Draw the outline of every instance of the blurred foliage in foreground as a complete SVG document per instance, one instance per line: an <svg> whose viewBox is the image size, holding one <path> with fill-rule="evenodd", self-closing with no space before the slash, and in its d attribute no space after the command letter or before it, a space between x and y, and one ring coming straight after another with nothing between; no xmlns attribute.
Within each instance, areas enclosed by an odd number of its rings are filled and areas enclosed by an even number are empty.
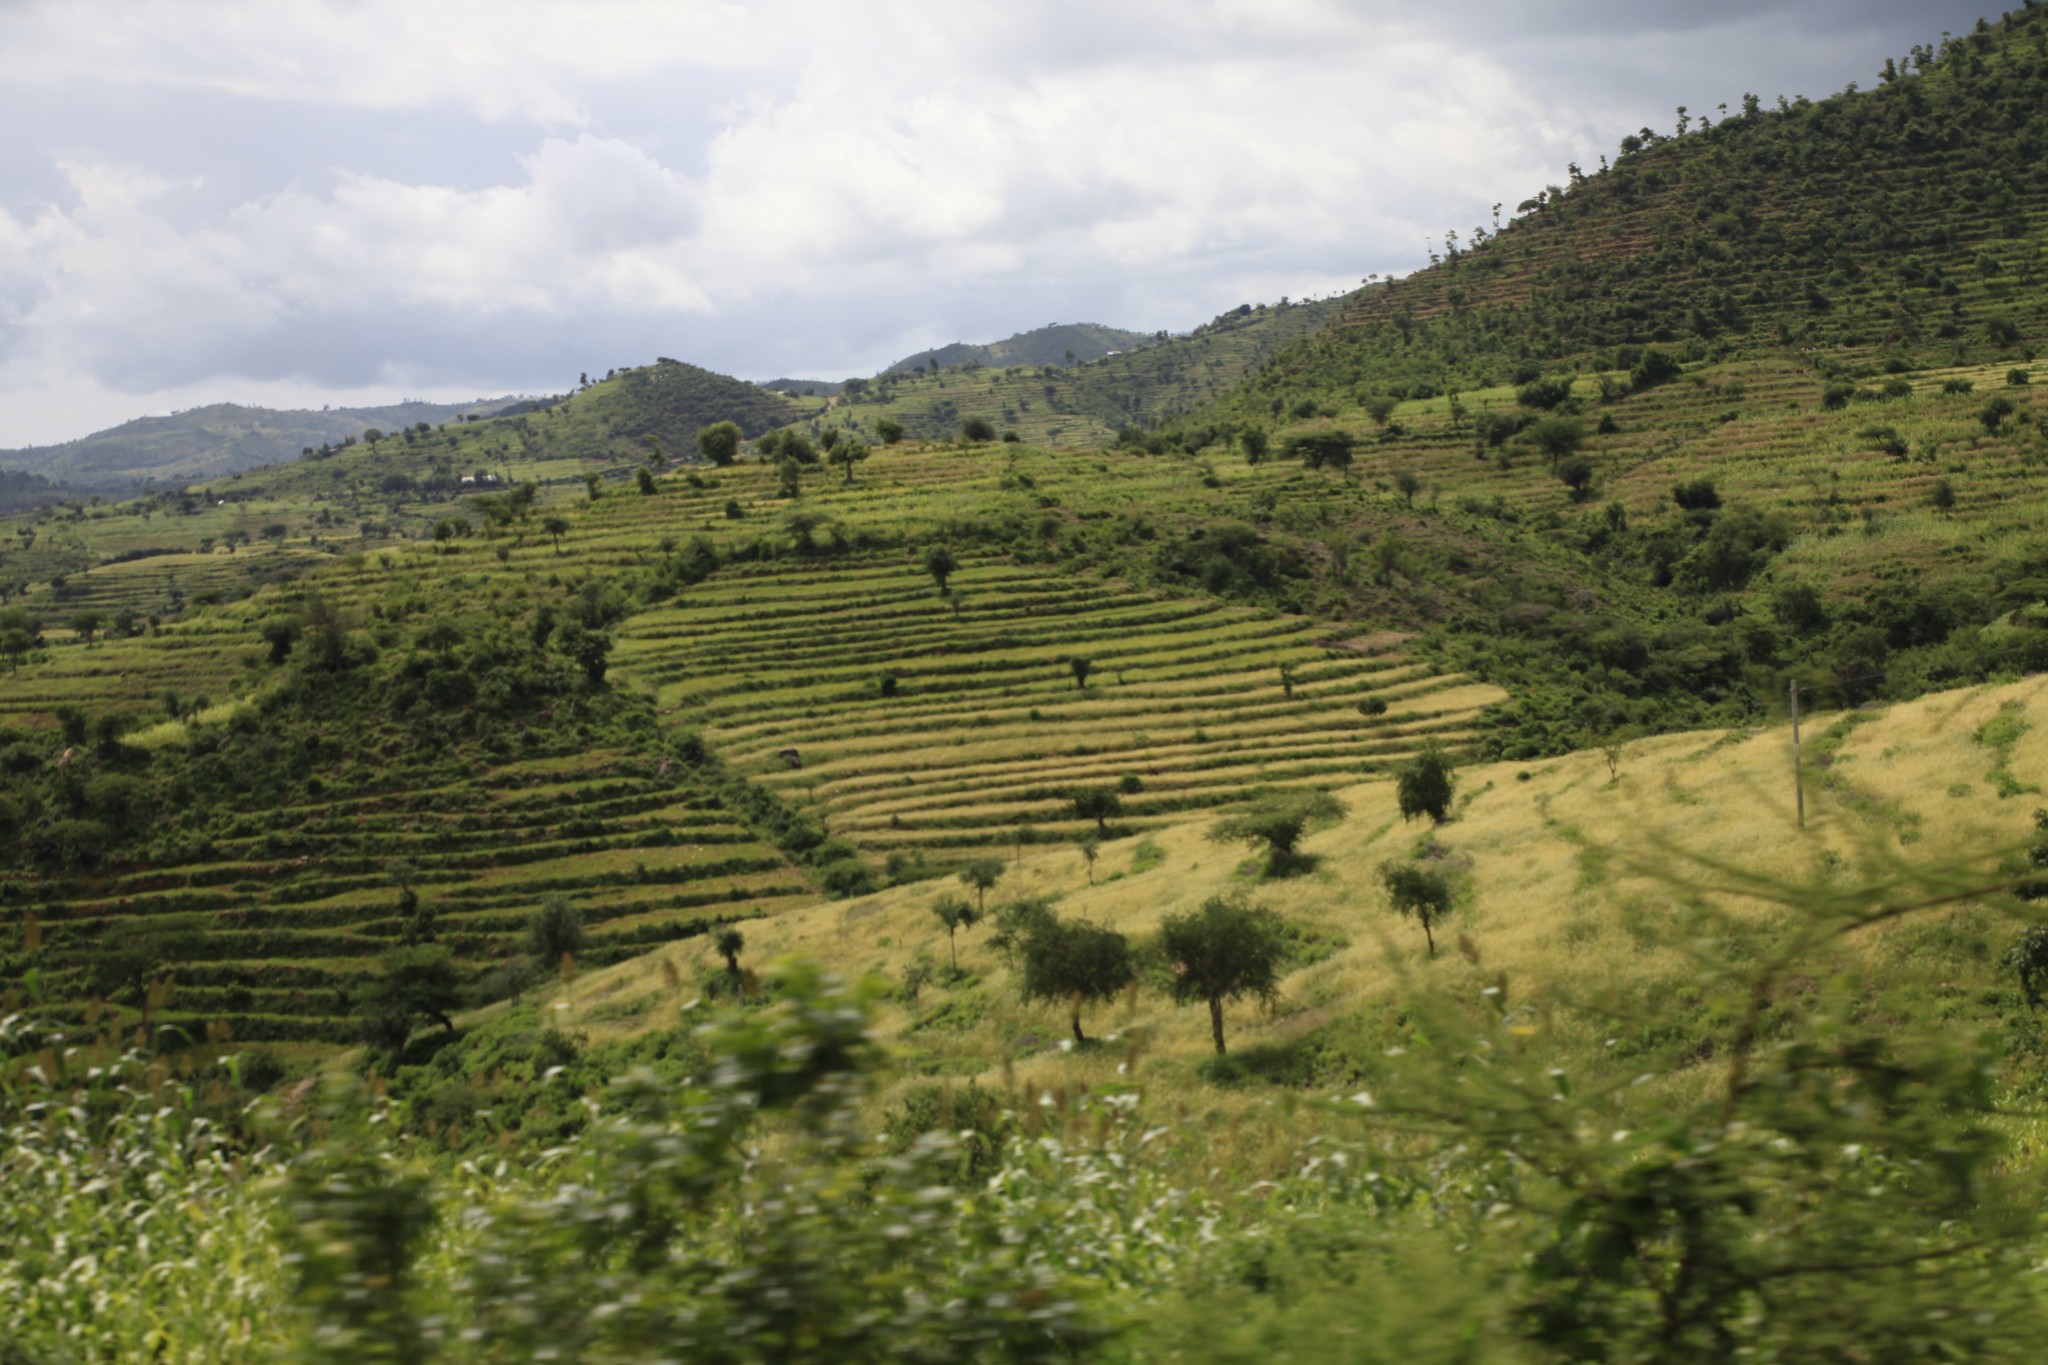
<svg viewBox="0 0 2048 1365"><path fill-rule="evenodd" d="M407 1133L387 1096L340 1081L247 1105L225 1045L119 1049L115 1034L63 1038L17 1013L0 1025L7 1061L0 1108L0 1362L93 1361L1188 1360L1621 1361L2041 1359L2048 1342L2041 1290L2041 1178L1995 1070L2000 1040L1870 1008L1862 985L1810 975L1848 937L1969 903L2026 916L1987 859L1973 866L1841 868L1805 886L1701 864L1677 887L1685 913L1634 930L1690 951L1717 1004L1680 1020L1656 997L1608 1015L1597 1005L1522 1005L1504 972L1475 996L1417 986L1399 1045L1364 1089L1320 1102L1314 1136L1280 1177L1240 1189L1194 1190L1156 1158L1159 1129L1140 1089L1046 1094L1009 1110L973 1097L877 1122L869 1086L883 1058L868 1029L865 988L797 962L769 971L752 1001L705 1011L688 1080L640 1069L585 1097L591 1121L556 1147L454 1157ZM1625 1064L1601 1061L1625 1037Z"/></svg>

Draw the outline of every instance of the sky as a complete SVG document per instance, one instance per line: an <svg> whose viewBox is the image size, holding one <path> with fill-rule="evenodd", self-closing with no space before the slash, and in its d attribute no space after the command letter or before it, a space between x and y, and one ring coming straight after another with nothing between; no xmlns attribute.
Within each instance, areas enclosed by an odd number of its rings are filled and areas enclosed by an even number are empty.
<svg viewBox="0 0 2048 1365"><path fill-rule="evenodd" d="M1678 104L1711 118L1745 94L1826 96L1987 11L1948 0L1058 0L487 1L453 0L0 0L0 346L0 448L62 441L138 416L224 401L287 407L566 391L583 375L667 356L752 379L848 377L952 340L987 341L1058 321L1182 331L1240 303L1322 295L1426 264L1427 243L1480 225L1646 126L1670 130Z"/></svg>

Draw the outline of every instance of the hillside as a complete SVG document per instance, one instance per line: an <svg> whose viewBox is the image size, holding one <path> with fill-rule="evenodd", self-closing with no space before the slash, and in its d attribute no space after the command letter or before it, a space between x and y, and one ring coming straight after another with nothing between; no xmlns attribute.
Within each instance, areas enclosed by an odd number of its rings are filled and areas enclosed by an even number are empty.
<svg viewBox="0 0 2048 1365"><path fill-rule="evenodd" d="M1015 334L1004 340L983 344L955 342L909 355L881 369L879 376L906 374L921 367L928 370L973 366L988 367L1015 366L1044 367L1087 363L1119 352L1137 350L1168 339L1164 333L1135 332L1096 324L1055 324Z"/></svg>
<svg viewBox="0 0 2048 1365"><path fill-rule="evenodd" d="M1123 427L1152 424L1198 408L1223 395L1288 342L1320 330L1339 315L1341 300L1242 306L1178 336L1142 338L1142 346L1092 360L1065 361L1064 355L1035 363L1015 359L969 360L957 367L948 362L935 373L896 367L871 381L851 381L840 390L839 419L864 432L880 419L898 422L913 438L942 439L959 433L962 421L979 417L1034 444L1077 447L1105 444Z"/></svg>
<svg viewBox="0 0 2048 1365"><path fill-rule="evenodd" d="M378 407L323 410L279 410L220 403L162 416L143 417L75 440L54 445L0 451L0 468L21 469L89 489L126 489L145 482L181 483L298 458L303 450L361 437L366 430L395 431L423 422L434 425L497 413L523 400L502 398L458 404L439 404L416 401Z"/></svg>
<svg viewBox="0 0 2048 1365"><path fill-rule="evenodd" d="M1914 368L2028 362L2048 332L2048 157L2048 12L2032 4L1939 45L1918 47L1903 65L1888 59L1875 88L1768 106L1752 95L1718 119L1682 116L1670 134L1644 129L1623 138L1613 164L1568 170L1567 183L1538 189L1507 220L1449 233L1428 270L1356 293L1337 328L1292 346L1216 410L1220 417L1269 419L1307 401L1354 411L1371 395L1420 396L1524 382L1545 369L1628 370L1646 345L1669 346L1686 361L1800 357L1824 375L1854 381L1902 364Z"/></svg>

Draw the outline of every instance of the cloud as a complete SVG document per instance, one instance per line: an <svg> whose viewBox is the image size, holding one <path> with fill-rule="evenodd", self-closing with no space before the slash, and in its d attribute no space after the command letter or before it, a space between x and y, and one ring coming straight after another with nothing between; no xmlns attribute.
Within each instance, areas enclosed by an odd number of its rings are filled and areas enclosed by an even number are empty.
<svg viewBox="0 0 2048 1365"><path fill-rule="evenodd" d="M1425 8L1387 0L1155 0L1006 6L780 0L748 5L617 0L589 3L192 0L123 8L119 24L86 7L39 1L0 8L0 115L69 110L0 153L0 445L80 433L134 413L78 411L79 393L184 396L211 382L218 391L469 385L477 393L562 388L576 373L668 354L755 376L863 372L918 346L992 337L1055 320L1182 328L1242 301L1322 290L1415 267L1447 227L1462 232L1613 145L1624 131L1754 89L1822 94L1965 17L1957 1L1741 0L1718 6L1567 0L1543 7L1450 0Z"/></svg>

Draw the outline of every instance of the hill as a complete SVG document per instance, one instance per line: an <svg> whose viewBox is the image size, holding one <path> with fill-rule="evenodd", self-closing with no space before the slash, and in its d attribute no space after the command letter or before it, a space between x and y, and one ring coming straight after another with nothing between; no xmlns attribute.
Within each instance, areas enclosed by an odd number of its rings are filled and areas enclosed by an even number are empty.
<svg viewBox="0 0 2048 1365"><path fill-rule="evenodd" d="M1055 324L1015 334L1004 340L983 344L955 342L909 355L878 371L881 376L971 366L1021 366L1042 367L1087 363L1119 352L1136 350L1168 339L1166 333L1145 333L1086 323Z"/></svg>
<svg viewBox="0 0 2048 1365"><path fill-rule="evenodd" d="M1447 233L1428 270L1354 294L1338 327L1290 347L1216 411L1232 418L1269 420L1307 401L1352 411L1372 395L1419 396L1526 382L1545 370L1628 371L1648 346L1668 347L1686 361L1800 357L1825 376L1852 382L1900 365L1916 368L2029 362L2048 330L2048 171L2039 151L2048 135L2048 13L2031 4L1883 68L1875 88L1768 106L1752 95L1717 121L1681 113L1671 134L1645 128L1622 139L1615 160L1534 192L1503 222Z"/></svg>
<svg viewBox="0 0 2048 1365"><path fill-rule="evenodd" d="M438 424L501 412L525 400L505 398L458 404L439 404L415 401L377 407L322 410L279 410L220 403L168 415L139 418L79 439L48 446L0 450L0 467L24 470L93 490L124 489L147 482L182 483L297 458L307 448L326 446L362 436L366 430L394 431L421 423Z"/></svg>
<svg viewBox="0 0 2048 1365"><path fill-rule="evenodd" d="M871 381L849 381L839 392L838 419L868 433L878 419L896 422L915 438L942 439L958 434L965 419L980 418L1036 444L1077 447L1105 444L1123 427L1154 424L1199 408L1223 395L1287 343L1323 328L1340 313L1340 300L1240 306L1182 335L1142 338L1145 344L1089 360L1065 361L1064 355L1036 363L1013 359L946 364L935 372L896 368Z"/></svg>

